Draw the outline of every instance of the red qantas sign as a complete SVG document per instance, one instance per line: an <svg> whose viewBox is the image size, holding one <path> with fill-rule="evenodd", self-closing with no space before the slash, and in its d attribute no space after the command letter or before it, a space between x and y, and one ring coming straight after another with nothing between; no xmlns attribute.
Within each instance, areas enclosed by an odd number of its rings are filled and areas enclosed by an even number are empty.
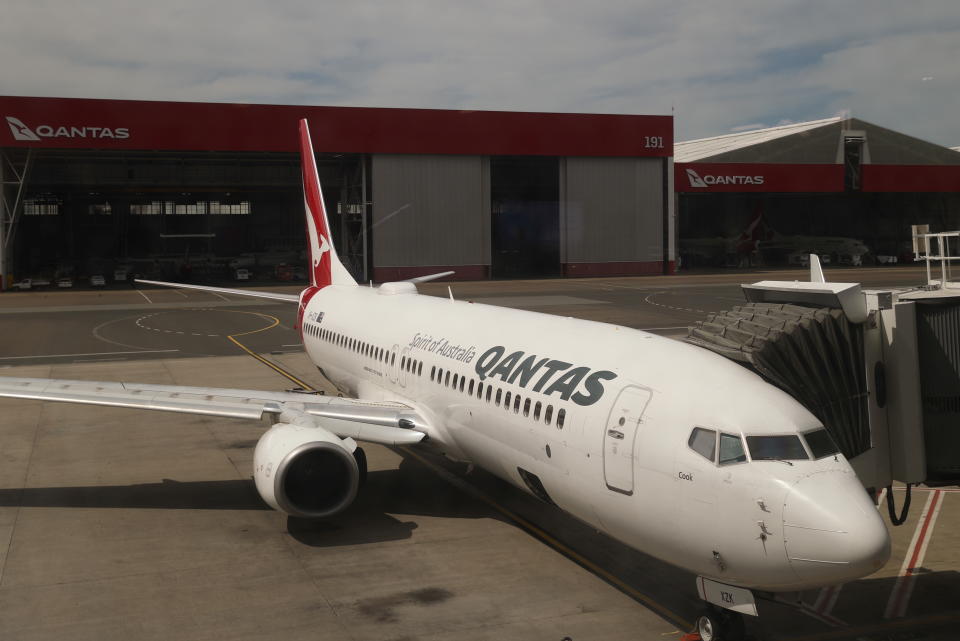
<svg viewBox="0 0 960 641"><path fill-rule="evenodd" d="M838 192L843 191L844 170L842 165L830 164L773 164L751 163L676 163L675 168L675 188L676 192L695 193L740 192Z"/></svg>
<svg viewBox="0 0 960 641"><path fill-rule="evenodd" d="M867 164L862 166L862 190L870 192L960 192L960 165L912 166Z"/></svg>
<svg viewBox="0 0 960 641"><path fill-rule="evenodd" d="M673 116L616 115L295 106L131 101L56 98L0 97L0 146L155 150L242 151L297 152L296 123L303 117L312 123L318 151L368 153L601 156L666 157L673 154Z"/></svg>

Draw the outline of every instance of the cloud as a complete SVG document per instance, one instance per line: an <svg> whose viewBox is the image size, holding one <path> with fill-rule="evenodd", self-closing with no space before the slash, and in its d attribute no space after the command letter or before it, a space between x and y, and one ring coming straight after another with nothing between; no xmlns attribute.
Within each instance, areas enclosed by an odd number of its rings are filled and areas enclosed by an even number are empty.
<svg viewBox="0 0 960 641"><path fill-rule="evenodd" d="M960 101L960 18L954 0L806 2L731 0L722 3L603 0L591 3L561 3L542 0L475 0L467 4L427 0L333 3L302 0L138 3L98 0L70 4L38 0L6 6L0 28L1 94L240 102L631 113L675 113L678 140L717 135L756 124L816 120L846 109L859 118L944 144L960 144L960 124L951 107Z"/></svg>

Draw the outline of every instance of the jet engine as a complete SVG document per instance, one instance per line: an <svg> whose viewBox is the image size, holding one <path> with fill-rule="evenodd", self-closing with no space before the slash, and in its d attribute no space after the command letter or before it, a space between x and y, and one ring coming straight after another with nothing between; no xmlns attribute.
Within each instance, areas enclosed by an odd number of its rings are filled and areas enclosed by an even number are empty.
<svg viewBox="0 0 960 641"><path fill-rule="evenodd" d="M352 438L342 439L310 420L299 420L294 423L276 423L260 438L254 453L254 476L257 489L264 501L272 507L291 516L319 518L335 515L348 507L355 499L366 465L363 452Z"/></svg>

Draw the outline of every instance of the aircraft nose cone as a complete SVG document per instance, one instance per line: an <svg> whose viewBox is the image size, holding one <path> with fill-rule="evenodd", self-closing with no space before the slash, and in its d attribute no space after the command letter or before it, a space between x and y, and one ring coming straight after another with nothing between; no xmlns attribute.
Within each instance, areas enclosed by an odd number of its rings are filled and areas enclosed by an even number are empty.
<svg viewBox="0 0 960 641"><path fill-rule="evenodd" d="M810 581L813 586L852 580L868 575L882 567L890 557L890 538L886 527L854 472L837 470L812 474L796 483L786 497L783 512L785 547L790 564L800 581Z"/></svg>

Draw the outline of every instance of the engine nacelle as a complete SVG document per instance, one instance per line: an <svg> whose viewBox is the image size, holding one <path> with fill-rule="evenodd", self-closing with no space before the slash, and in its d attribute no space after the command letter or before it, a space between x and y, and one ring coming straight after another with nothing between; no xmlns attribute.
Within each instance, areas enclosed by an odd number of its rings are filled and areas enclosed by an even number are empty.
<svg viewBox="0 0 960 641"><path fill-rule="evenodd" d="M292 516L318 518L334 515L349 506L355 498L360 484L361 475L355 451L359 449L352 438L342 439L325 429L314 424L276 423L260 439L254 452L254 476L257 489L263 500L273 508Z"/></svg>

